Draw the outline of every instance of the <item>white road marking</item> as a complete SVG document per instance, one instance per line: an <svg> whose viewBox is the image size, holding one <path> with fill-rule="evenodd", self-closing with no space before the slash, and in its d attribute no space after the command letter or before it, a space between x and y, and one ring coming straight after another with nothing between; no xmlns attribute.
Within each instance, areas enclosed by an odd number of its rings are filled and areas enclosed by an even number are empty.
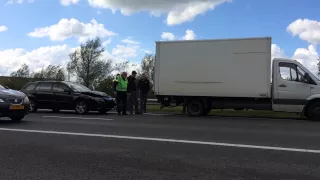
<svg viewBox="0 0 320 180"><path fill-rule="evenodd" d="M171 114L157 113L144 113L141 115L145 115L158 116L168 116L173 115L175 114ZM117 114L117 112L109 112L107 113L113 114Z"/></svg>
<svg viewBox="0 0 320 180"><path fill-rule="evenodd" d="M79 117L75 117L61 116L41 116L44 118L54 118L69 119L76 119L91 120L99 120L112 121L113 119L98 118L91 118Z"/></svg>
<svg viewBox="0 0 320 180"><path fill-rule="evenodd" d="M66 132L52 131L36 130L22 129L0 128L0 131L22 132L32 133L53 134L61 135L82 136L91 137L112 138L118 139L139 140L149 141L166 142L172 143L193 144L201 145L218 146L231 147L244 148L257 149L268 150L283 151L296 152L309 153L313 153L320 154L320 150L312 149L287 148L283 147L264 146L254 145L239 144L223 143L215 142L199 141L185 140L175 139L153 138L147 137L125 136L118 135L96 134L84 133Z"/></svg>

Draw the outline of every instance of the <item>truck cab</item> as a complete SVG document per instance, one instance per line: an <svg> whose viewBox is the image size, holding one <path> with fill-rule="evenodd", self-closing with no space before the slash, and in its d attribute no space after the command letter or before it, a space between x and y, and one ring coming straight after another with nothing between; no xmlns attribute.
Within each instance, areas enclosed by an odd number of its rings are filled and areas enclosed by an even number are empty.
<svg viewBox="0 0 320 180"><path fill-rule="evenodd" d="M315 76L307 69L301 64L295 60L277 58L273 60L272 95L272 107L273 111L292 112L297 113L301 113L310 119L315 120L320 120L320 83L319 79Z"/></svg>

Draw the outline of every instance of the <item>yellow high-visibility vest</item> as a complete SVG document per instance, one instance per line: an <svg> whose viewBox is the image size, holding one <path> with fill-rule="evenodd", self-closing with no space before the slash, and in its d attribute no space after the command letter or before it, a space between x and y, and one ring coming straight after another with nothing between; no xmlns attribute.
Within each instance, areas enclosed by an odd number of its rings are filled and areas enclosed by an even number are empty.
<svg viewBox="0 0 320 180"><path fill-rule="evenodd" d="M121 76L119 77L114 81L117 82L116 90L119 91L126 92L127 90L128 82L127 78L123 79Z"/></svg>

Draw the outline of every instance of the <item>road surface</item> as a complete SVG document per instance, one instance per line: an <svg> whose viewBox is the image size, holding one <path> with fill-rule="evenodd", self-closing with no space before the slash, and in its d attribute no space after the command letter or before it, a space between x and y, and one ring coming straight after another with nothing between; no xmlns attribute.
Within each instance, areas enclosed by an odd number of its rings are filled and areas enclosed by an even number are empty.
<svg viewBox="0 0 320 180"><path fill-rule="evenodd" d="M268 180L283 179L320 179L320 123L298 120L238 118L223 118L213 117L193 118L177 115L139 115L119 117L114 114L104 115L92 114L84 116L79 116L72 113L56 113L43 112L28 115L22 123L14 123L5 120L0 122L0 179L12 180L17 179L25 180L34 179L55 179L78 180L92 179L96 180L131 179L145 180L200 179L264 179Z"/></svg>

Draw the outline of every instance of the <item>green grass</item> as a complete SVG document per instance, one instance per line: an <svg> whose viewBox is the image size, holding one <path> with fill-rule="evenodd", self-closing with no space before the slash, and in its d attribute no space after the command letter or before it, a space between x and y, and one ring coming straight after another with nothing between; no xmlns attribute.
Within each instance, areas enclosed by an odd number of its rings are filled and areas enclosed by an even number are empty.
<svg viewBox="0 0 320 180"><path fill-rule="evenodd" d="M295 113L276 112L268 111L255 111L251 110L247 111L224 110L212 110L210 113L210 115L224 116L239 117L252 117L271 118L286 118L297 119L301 118L301 116ZM161 110L159 105L148 105L147 107L147 111L151 113L182 113L182 107L167 107L162 109Z"/></svg>

